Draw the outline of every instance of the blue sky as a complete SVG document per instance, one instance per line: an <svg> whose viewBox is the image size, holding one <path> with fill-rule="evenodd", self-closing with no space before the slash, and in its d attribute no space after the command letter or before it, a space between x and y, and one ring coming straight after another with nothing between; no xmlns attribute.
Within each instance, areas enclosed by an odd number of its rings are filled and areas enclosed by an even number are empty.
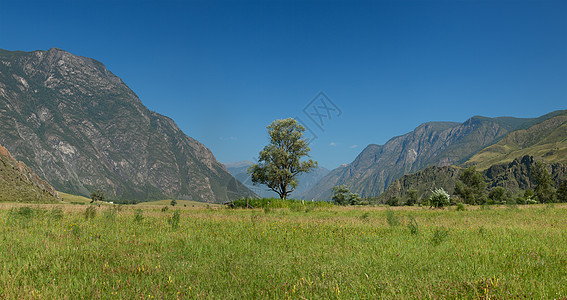
<svg viewBox="0 0 567 300"><path fill-rule="evenodd" d="M29 51L57 47L78 55L94 58L102 62L135 91L147 107L174 119L185 133L205 144L222 163L254 159L267 141L266 126L275 119L299 116L318 136L311 144L312 158L329 169L351 161L370 143L382 144L391 138L408 132L425 121L464 121L473 115L535 117L567 106L567 1L212 1L20 1L0 0L0 49ZM302 111L320 92L324 92L342 113L334 116L319 129Z"/></svg>

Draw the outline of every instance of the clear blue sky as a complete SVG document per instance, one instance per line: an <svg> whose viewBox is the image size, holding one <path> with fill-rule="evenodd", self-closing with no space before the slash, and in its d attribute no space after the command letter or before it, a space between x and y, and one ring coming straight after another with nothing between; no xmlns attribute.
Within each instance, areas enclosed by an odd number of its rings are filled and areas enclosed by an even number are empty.
<svg viewBox="0 0 567 300"><path fill-rule="evenodd" d="M322 90L340 109L343 115L325 121L324 130L312 144L312 157L329 169L351 161L370 143L383 144L392 137L403 134L426 121L464 121L472 115L535 117L554 110L567 108L567 1L207 1L22 1L0 0L0 49L29 51L57 47L78 55L94 58L102 62L136 92L147 107L174 119L185 133L205 144L222 163L254 159L267 141L266 127L273 119L301 116L303 108Z"/></svg>

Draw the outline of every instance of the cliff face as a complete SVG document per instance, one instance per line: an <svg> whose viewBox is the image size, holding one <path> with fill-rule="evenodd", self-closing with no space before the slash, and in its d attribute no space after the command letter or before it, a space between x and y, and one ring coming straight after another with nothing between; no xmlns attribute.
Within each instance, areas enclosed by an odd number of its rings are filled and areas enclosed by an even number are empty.
<svg viewBox="0 0 567 300"><path fill-rule="evenodd" d="M111 198L145 200L170 197L211 202L221 202L254 194L233 178L204 145L184 134L171 119L147 109L133 92L101 63L92 59L73 55L60 49L53 48L47 51L22 52L0 51L0 141L18 158L22 160L60 191L87 196L94 190L101 189Z"/></svg>
<svg viewBox="0 0 567 300"><path fill-rule="evenodd" d="M56 202L60 200L60 196L51 185L42 179L37 175L27 166L23 163L14 159L7 149L0 145L0 201L21 202L38 202L42 203L49 202Z"/></svg>
<svg viewBox="0 0 567 300"><path fill-rule="evenodd" d="M379 201L383 202L393 197L401 199L405 199L409 190L417 190L419 197L427 197L432 190L436 188L443 188L450 194L454 194L456 183L462 171L459 167L451 166L439 167L433 166L412 174L406 175L395 181L378 197ZM544 161L543 159L529 156L514 159L512 162L493 165L481 172L487 185L486 190L487 192L494 188L499 186L514 194L527 189L534 189L537 185L534 172L537 161ZM567 164L559 163L546 163L547 170L551 175L553 183L556 187L564 180L567 180Z"/></svg>
<svg viewBox="0 0 567 300"><path fill-rule="evenodd" d="M416 172L430 166L446 166L461 163L483 148L496 142L509 132L520 127L530 119L474 117L463 123L443 122L431 122L420 125L413 131L402 136L392 138L384 145L368 145L352 163L334 170L322 179L305 194L306 198L325 199L330 199L332 186L345 185L352 191L358 193L365 198L379 195L395 180L406 174Z"/></svg>

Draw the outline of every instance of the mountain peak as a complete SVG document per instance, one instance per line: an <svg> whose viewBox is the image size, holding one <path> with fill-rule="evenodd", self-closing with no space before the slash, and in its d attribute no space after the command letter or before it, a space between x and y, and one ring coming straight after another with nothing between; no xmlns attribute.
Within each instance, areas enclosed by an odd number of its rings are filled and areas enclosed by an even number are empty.
<svg viewBox="0 0 567 300"><path fill-rule="evenodd" d="M25 162L60 191L87 196L94 190L101 189L111 198L138 200L165 198L189 199L210 202L222 202L245 196L255 196L252 192L236 181L214 157L210 150L200 143L184 134L171 119L151 111L142 104L135 93L101 63L93 59L74 55L58 48L52 48L46 51L11 54L5 51L0 54L0 129L0 142L7 144L12 154Z"/></svg>

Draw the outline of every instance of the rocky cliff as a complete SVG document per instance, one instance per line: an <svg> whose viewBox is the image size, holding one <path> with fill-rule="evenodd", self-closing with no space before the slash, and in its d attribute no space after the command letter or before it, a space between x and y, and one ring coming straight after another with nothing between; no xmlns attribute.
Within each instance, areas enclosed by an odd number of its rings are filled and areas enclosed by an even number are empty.
<svg viewBox="0 0 567 300"><path fill-rule="evenodd" d="M147 109L133 91L101 63L93 59L77 56L56 48L45 51L23 52L0 50L0 143L5 144L13 155L23 161L60 191L86 196L95 189L102 189L109 198L143 200L169 197L210 202L220 202L244 196L253 196L252 192L233 178L204 145L184 134L171 119Z"/></svg>
<svg viewBox="0 0 567 300"><path fill-rule="evenodd" d="M462 164L479 151L498 142L511 131L524 129L555 116L559 113L553 113L548 115L533 119L527 119L507 117L491 118L476 116L469 119L463 123L445 122L436 122L424 123L411 132L391 139L384 145L368 145L353 162L333 170L306 193L304 197L326 200L330 199L332 186L345 185L352 191L360 194L364 197L374 197L383 192L390 184L404 175L419 171L430 166L445 166Z"/></svg>
<svg viewBox="0 0 567 300"><path fill-rule="evenodd" d="M432 166L416 173L405 175L401 178L395 181L378 197L378 202L383 203L394 196L399 199L402 204L405 201L409 190L416 190L419 198L427 197L432 190L438 188L442 188L452 195L454 194L456 183L463 169L459 167L451 166L440 167ZM486 190L487 192L496 187L503 187L513 195L527 189L534 189L537 185L534 172L537 161L545 162L545 159L526 156L515 159L508 163L495 164L481 172L486 183ZM551 176L554 186L558 187L563 180L567 180L567 164L555 162L553 163L546 163L546 167Z"/></svg>

